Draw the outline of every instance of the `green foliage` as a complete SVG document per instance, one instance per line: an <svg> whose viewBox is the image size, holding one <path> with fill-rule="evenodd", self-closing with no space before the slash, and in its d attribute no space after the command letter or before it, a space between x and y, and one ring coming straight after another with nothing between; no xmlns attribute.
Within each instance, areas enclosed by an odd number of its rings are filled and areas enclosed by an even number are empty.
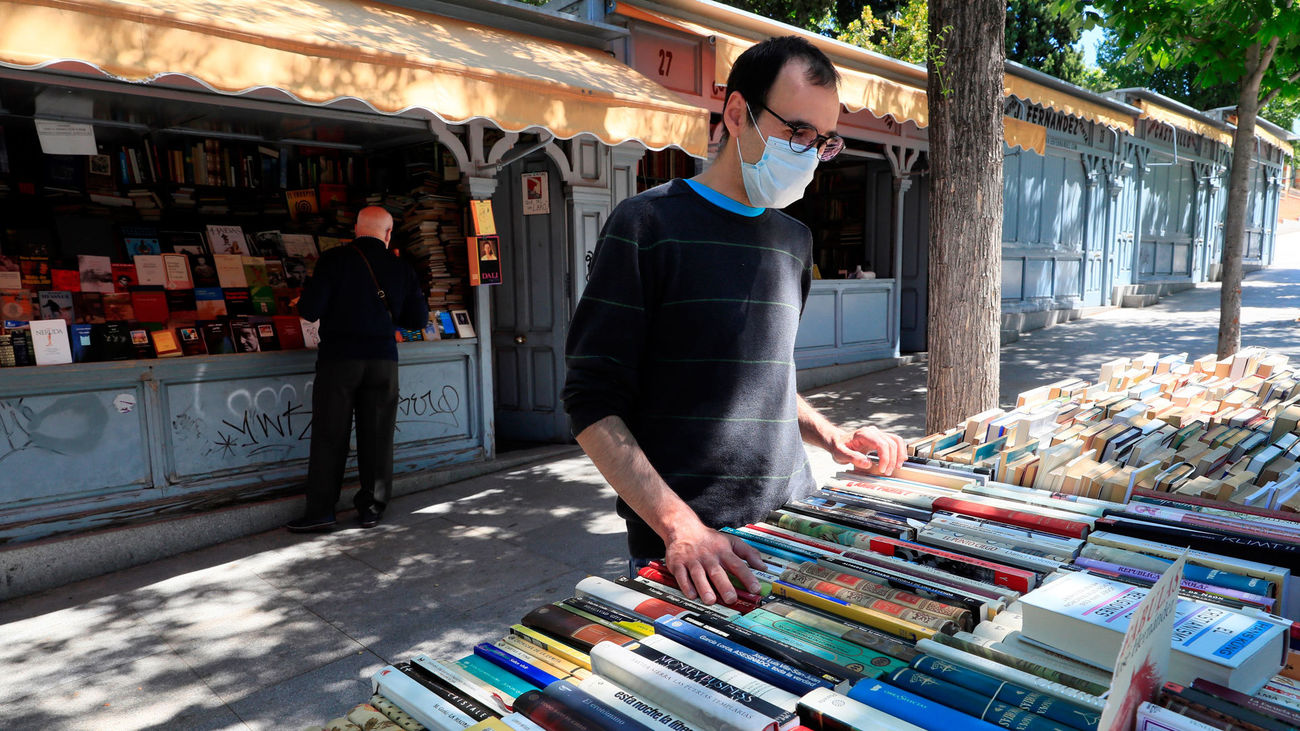
<svg viewBox="0 0 1300 731"><path fill-rule="evenodd" d="M1071 83L1080 84L1085 80L1086 70L1082 53L1074 47L1080 36L1081 15L1074 7L1059 9L1044 0L1007 0L1008 13L1005 34L1006 58Z"/></svg>
<svg viewBox="0 0 1300 731"><path fill-rule="evenodd" d="M912 63L926 64L928 54L928 6L926 0L904 0L900 7L883 19L877 18L870 7L864 9L859 18L851 22L836 36L839 40Z"/></svg>
<svg viewBox="0 0 1300 731"><path fill-rule="evenodd" d="M1200 109L1236 104L1241 81L1247 76L1249 49L1256 44L1264 48L1276 37L1277 49L1261 80L1260 100L1269 103L1263 115L1273 121L1287 117L1300 95L1300 9L1293 0L1195 0L1092 0L1083 15L1085 27L1106 26L1108 35L1098 53L1099 66L1121 86L1144 86ZM1081 6L1074 0L1055 0L1057 8Z"/></svg>

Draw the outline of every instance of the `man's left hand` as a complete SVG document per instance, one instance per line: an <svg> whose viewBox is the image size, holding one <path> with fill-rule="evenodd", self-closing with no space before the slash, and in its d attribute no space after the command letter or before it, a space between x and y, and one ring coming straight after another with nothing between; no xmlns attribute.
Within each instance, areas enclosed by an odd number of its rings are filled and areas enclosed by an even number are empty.
<svg viewBox="0 0 1300 731"><path fill-rule="evenodd" d="M852 432L840 429L827 449L837 463L850 464L873 475L892 475L895 471L906 459L906 444L900 437L883 431L875 427L864 427ZM874 451L878 455L874 459L867 454Z"/></svg>

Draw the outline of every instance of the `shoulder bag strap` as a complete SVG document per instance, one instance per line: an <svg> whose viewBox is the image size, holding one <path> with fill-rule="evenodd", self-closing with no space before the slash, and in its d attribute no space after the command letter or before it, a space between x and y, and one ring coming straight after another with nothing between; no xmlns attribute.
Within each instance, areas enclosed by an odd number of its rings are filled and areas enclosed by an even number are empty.
<svg viewBox="0 0 1300 731"><path fill-rule="evenodd" d="M374 272L372 266L365 255L353 245L349 244L349 248L356 252L365 265L375 287L376 293L385 311L389 315L390 323L394 319L386 293L380 285Z"/></svg>

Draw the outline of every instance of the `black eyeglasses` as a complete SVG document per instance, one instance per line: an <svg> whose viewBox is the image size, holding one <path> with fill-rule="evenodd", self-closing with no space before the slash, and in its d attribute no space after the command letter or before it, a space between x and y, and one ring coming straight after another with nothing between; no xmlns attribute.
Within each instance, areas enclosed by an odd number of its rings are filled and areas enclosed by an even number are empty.
<svg viewBox="0 0 1300 731"><path fill-rule="evenodd" d="M837 134L823 135L818 133L817 129L811 125L803 123L793 123L786 120L764 104L757 103L758 107L767 112L791 130L791 136L789 142L792 150L797 154L802 154L815 147L819 150L818 157L820 161L829 161L836 157L844 148L844 139Z"/></svg>

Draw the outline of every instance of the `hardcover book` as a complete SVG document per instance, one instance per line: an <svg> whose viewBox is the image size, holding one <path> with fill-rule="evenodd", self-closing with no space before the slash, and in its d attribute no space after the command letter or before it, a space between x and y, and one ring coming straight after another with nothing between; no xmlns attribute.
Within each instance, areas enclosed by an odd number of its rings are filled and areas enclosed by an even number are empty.
<svg viewBox="0 0 1300 731"><path fill-rule="evenodd" d="M165 279L164 286L170 290L194 289L195 283L189 267L188 257L184 254L170 253L161 255Z"/></svg>
<svg viewBox="0 0 1300 731"><path fill-rule="evenodd" d="M158 358L177 357L184 355L175 333L171 330L163 329L150 332L155 353Z"/></svg>
<svg viewBox="0 0 1300 731"><path fill-rule="evenodd" d="M132 287L139 285L139 281L135 265L130 264L112 263L111 268L115 293L129 293Z"/></svg>
<svg viewBox="0 0 1300 731"><path fill-rule="evenodd" d="M244 353L261 352L261 345L256 326L248 321L232 321L231 329L234 340L236 352Z"/></svg>
<svg viewBox="0 0 1300 731"><path fill-rule="evenodd" d="M170 312L168 308L166 292L160 289L152 289L148 290L140 289L131 294L133 310L136 320L149 323L167 323L170 317Z"/></svg>
<svg viewBox="0 0 1300 731"><path fill-rule="evenodd" d="M272 319L281 348L285 350L303 349L305 345L300 319L296 316L276 315Z"/></svg>
<svg viewBox="0 0 1300 731"><path fill-rule="evenodd" d="M238 352L235 347L230 326L227 322L213 321L215 322L200 322L198 326L204 345L205 352L212 355L233 353Z"/></svg>
<svg viewBox="0 0 1300 731"><path fill-rule="evenodd" d="M51 271L52 289L71 292L80 292L80 272L72 269L54 268Z"/></svg>
<svg viewBox="0 0 1300 731"><path fill-rule="evenodd" d="M179 342L183 355L189 356L196 355L202 355L206 352L202 338L198 328L194 326L184 326L176 329L177 338Z"/></svg>
<svg viewBox="0 0 1300 731"><path fill-rule="evenodd" d="M78 255L78 266L80 278L80 288L82 292L111 293L115 291L113 280L112 263L108 256Z"/></svg>
<svg viewBox="0 0 1300 731"><path fill-rule="evenodd" d="M205 228L210 252L215 255L232 255L241 256L250 254L241 226L209 225Z"/></svg>
<svg viewBox="0 0 1300 731"><path fill-rule="evenodd" d="M0 291L0 319L10 321L21 321L26 322L35 319L35 310L33 306L31 292L24 290L12 290L10 291Z"/></svg>
<svg viewBox="0 0 1300 731"><path fill-rule="evenodd" d="M1178 599L1169 672L1171 681L1190 683L1198 676L1245 693L1254 693L1285 665L1289 634L1280 621L1263 614L1250 615L1186 599ZM1113 668L1132 614L1149 590L1081 572L1067 573L1022 597L1024 637L1100 667Z"/></svg>
<svg viewBox="0 0 1300 731"><path fill-rule="evenodd" d="M230 316L250 316L254 314L250 290L245 288L222 288L226 310Z"/></svg>

